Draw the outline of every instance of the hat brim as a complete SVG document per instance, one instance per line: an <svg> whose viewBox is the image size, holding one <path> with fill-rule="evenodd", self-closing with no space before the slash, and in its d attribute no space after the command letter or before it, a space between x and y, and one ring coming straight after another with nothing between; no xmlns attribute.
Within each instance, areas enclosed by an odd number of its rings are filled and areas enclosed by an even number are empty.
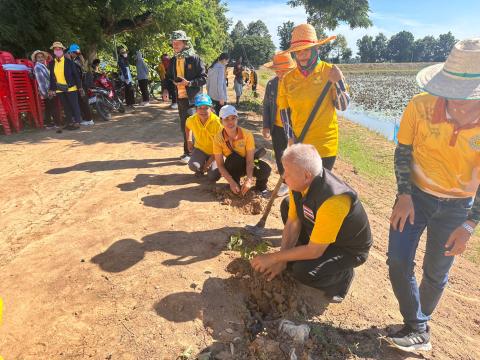
<svg viewBox="0 0 480 360"><path fill-rule="evenodd" d="M449 99L460 100L480 100L480 78L462 78L462 77L449 74L443 71L444 63L443 63L425 67L417 74L416 79L418 85L425 91L433 95Z"/></svg>
<svg viewBox="0 0 480 360"><path fill-rule="evenodd" d="M31 59L34 63L35 61L35 59L38 54L42 53L46 59L50 58L51 56L48 52L42 51L35 51L33 54L32 52Z"/></svg>
<svg viewBox="0 0 480 360"><path fill-rule="evenodd" d="M313 47L323 45L332 41L336 39L336 38L335 34L325 39L319 40L319 41L307 44L294 46L288 49L281 52L282 54L287 53L295 52L307 49Z"/></svg>
<svg viewBox="0 0 480 360"><path fill-rule="evenodd" d="M49 48L52 50L55 48L61 48L65 50L67 49L66 47L62 45L60 46L58 46L58 43L57 45L53 45Z"/></svg>
<svg viewBox="0 0 480 360"><path fill-rule="evenodd" d="M275 71L282 70L292 70L296 68L296 64L294 63L290 64L286 66L276 66L273 62L269 62L263 65L263 66L270 69Z"/></svg>

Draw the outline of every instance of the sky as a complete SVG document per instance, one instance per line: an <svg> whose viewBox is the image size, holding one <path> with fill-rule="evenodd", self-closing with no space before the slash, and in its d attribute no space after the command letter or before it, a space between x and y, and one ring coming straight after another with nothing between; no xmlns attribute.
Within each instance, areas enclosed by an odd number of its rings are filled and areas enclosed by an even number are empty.
<svg viewBox="0 0 480 360"><path fill-rule="evenodd" d="M480 0L370 0L370 15L373 25L367 29L350 29L348 25L342 24L333 31L327 30L327 34L334 35L343 34L347 39L349 47L356 53L356 41L366 34L374 36L382 31L388 38L394 34L404 30L412 32L416 39L429 35L437 36L450 30L457 39L462 39L472 37L480 37L479 15L480 11ZM246 26L250 21L263 20L266 24L277 48L279 44L277 33L277 27L289 20L297 24L306 22L307 16L302 6L294 8L287 5L287 0L279 0L275 1L267 0L262 1L248 0L244 1L236 0L226 0L229 11L227 15L235 24L240 19Z"/></svg>

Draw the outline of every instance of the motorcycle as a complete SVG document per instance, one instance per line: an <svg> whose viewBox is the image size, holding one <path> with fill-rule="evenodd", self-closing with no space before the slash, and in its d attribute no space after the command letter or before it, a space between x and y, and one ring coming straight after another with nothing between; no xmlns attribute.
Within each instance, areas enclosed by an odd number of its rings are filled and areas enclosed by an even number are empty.
<svg viewBox="0 0 480 360"><path fill-rule="evenodd" d="M94 80L94 87L106 90L108 91L108 99L104 100L112 107L113 111L117 111L121 113L125 113L125 109L121 99L120 99L112 81L109 80L105 73L101 73L96 76Z"/></svg>
<svg viewBox="0 0 480 360"><path fill-rule="evenodd" d="M97 114L105 121L109 121L111 118L111 112L115 110L114 102L110 99L111 91L102 88L96 87L88 89L88 103Z"/></svg>

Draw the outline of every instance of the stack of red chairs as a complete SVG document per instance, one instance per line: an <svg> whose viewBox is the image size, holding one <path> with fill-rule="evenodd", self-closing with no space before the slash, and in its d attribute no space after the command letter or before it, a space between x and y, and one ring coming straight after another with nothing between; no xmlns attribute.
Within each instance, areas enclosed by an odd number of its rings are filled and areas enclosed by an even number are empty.
<svg viewBox="0 0 480 360"><path fill-rule="evenodd" d="M11 110L11 106L9 98L9 91L8 82L6 74L1 65L15 62L13 55L8 52L0 51L0 122L6 135L11 135L11 130L10 125L8 120L9 114Z"/></svg>

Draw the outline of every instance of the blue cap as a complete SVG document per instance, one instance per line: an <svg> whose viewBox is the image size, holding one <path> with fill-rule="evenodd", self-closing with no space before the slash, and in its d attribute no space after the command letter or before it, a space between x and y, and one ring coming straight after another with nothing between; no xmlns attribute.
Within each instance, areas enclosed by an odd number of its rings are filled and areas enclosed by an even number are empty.
<svg viewBox="0 0 480 360"><path fill-rule="evenodd" d="M69 53L71 53L75 52L80 51L80 46L78 44L72 43L74 44L71 44L68 50Z"/></svg>
<svg viewBox="0 0 480 360"><path fill-rule="evenodd" d="M196 107L203 106L212 106L212 101L209 95L205 94L200 94L195 96L195 105Z"/></svg>

